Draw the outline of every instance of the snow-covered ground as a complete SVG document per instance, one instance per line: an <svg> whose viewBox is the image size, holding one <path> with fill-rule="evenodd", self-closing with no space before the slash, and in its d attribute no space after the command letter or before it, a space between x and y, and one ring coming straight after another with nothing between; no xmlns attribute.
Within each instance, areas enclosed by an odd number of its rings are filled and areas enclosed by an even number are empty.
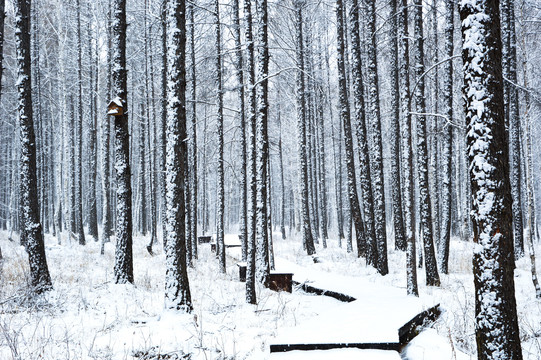
<svg viewBox="0 0 541 360"><path fill-rule="evenodd" d="M114 244L107 243L105 256L99 255L99 244L92 242L82 247L64 237L62 246L55 239L46 235L47 254L54 290L39 298L29 299L26 284L28 266L24 249L8 239L8 234L0 232L0 244L4 258L0 286L0 359L152 359L151 354L169 354L171 359L397 359L401 358L396 352L349 349L271 354L268 347L289 332L300 336L308 327L320 336L342 322L345 330L353 318L339 319L328 314L339 313L345 304L329 297L312 295L294 289L292 294L275 292L262 288L258 289L258 306L249 305L244 302L244 283L238 282L238 271L235 265L238 249L229 249L227 274L219 274L216 260L208 244L200 245L200 258L189 274L194 310L193 314L177 314L163 310L164 255L156 245L157 256L151 257L146 250L147 238L136 237L134 241L134 263L135 285L117 285L113 283ZM455 240L452 244L449 276L442 275L442 288L427 288L424 284L424 271L419 270L420 299L411 302L422 305L441 303L445 312L432 329L428 329L412 341L406 351L409 359L473 359L475 351L473 282L471 272L471 244ZM363 260L338 248L336 239L329 240L329 249L318 248L318 264L305 255L299 240L282 240L274 236L277 267L289 266L338 287L351 282L346 290L359 298L361 292L379 294L386 291L397 300L405 295L405 254L389 250L389 275L382 277L372 268L366 266ZM518 310L525 359L541 359L541 302L536 299L530 276L528 259L522 259L517 263L516 278ZM395 307L382 322L388 321L396 311Z"/></svg>

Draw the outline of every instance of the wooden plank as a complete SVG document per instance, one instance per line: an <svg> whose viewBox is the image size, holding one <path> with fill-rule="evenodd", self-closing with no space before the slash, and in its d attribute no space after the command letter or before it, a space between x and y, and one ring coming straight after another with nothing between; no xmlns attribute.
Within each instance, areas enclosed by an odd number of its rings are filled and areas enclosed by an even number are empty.
<svg viewBox="0 0 541 360"><path fill-rule="evenodd" d="M442 312L440 304L438 304L420 313L413 318L404 325L398 330L399 338L399 343L404 347L426 327L435 322Z"/></svg>
<svg viewBox="0 0 541 360"><path fill-rule="evenodd" d="M379 350L400 351L400 343L330 343L326 344L270 344L270 353L291 351L298 350L306 351L313 350L325 350L345 348L370 349L375 350Z"/></svg>
<svg viewBox="0 0 541 360"><path fill-rule="evenodd" d="M213 237L209 236L199 236L198 238L198 242L199 244L203 244L210 243L211 242L211 238Z"/></svg>
<svg viewBox="0 0 541 360"><path fill-rule="evenodd" d="M352 302L356 300L357 299L353 297L346 294L344 294L329 290L326 290L314 287L305 283L301 283L294 281L293 284L297 286L300 286L302 290L306 292L311 293L318 295L322 295L331 297L343 302Z"/></svg>
<svg viewBox="0 0 541 360"><path fill-rule="evenodd" d="M246 282L246 274L247 264L244 262L238 262L237 265L239 269L239 281L242 282Z"/></svg>
<svg viewBox="0 0 541 360"><path fill-rule="evenodd" d="M283 273L271 272L270 274L268 288L274 291L285 291L291 293L292 291L292 281L293 273Z"/></svg>

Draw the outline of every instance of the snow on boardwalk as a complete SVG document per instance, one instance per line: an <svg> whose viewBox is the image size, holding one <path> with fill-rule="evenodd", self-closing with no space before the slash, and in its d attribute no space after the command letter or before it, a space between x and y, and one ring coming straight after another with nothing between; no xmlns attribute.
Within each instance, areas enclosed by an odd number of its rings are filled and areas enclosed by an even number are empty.
<svg viewBox="0 0 541 360"><path fill-rule="evenodd" d="M316 350L307 352L301 351L296 351L277 353L271 354L271 360L295 360L299 359L322 360L336 359L345 360L400 360L401 358L397 352L393 351L371 350L347 349L338 349L334 350Z"/></svg>
<svg viewBox="0 0 541 360"><path fill-rule="evenodd" d="M277 344L315 344L350 343L399 343L398 329L419 313L435 305L430 298L418 298L406 295L406 290L378 284L361 277L352 277L317 271L309 270L283 259L276 259L276 270L294 273L293 280L300 283L306 282L313 287L342 293L358 299L350 303L342 303L295 327L281 329L272 343ZM392 356L397 352L385 352Z"/></svg>

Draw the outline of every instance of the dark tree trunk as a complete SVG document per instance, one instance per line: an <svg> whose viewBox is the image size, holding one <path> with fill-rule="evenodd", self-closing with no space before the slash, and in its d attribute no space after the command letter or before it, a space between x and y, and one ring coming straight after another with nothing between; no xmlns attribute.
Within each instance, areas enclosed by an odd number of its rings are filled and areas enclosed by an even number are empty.
<svg viewBox="0 0 541 360"><path fill-rule="evenodd" d="M165 247L166 256L165 307L169 309L182 310L189 313L193 308L189 285L186 262L185 175L187 146L186 141L186 107L185 100L186 80L185 57L186 32L185 15L185 0L170 0L167 4L166 18L167 24L167 105L166 174L167 241Z"/></svg>
<svg viewBox="0 0 541 360"><path fill-rule="evenodd" d="M395 246L398 250L405 251L407 246L405 236L403 212L401 171L402 172L400 144L401 135L400 112L400 92L398 71L399 67L398 54L398 25L397 0L390 0L390 34L390 61L391 95L391 105L390 134L391 138L390 143L390 155L391 177L390 181L393 209L393 220L395 239Z"/></svg>
<svg viewBox="0 0 541 360"><path fill-rule="evenodd" d="M432 286L439 286L440 282L435 255L433 239L433 226L431 204L431 194L429 193L428 172L428 152L426 126L426 116L422 115L426 112L425 97L424 73L425 69L424 64L424 42L423 37L422 0L415 0L414 5L414 41L416 85L415 93L417 118L417 164L419 176L419 198L421 225L424 250L424 254L426 273L426 284Z"/></svg>
<svg viewBox="0 0 541 360"><path fill-rule="evenodd" d="M221 52L222 46L219 5L219 1L215 0L214 6L215 45L215 69L217 108L217 151L218 155L217 164L217 227L216 231L217 237L216 241L217 251L217 255L219 259L220 269L222 273L226 273L226 262L224 238L224 213L225 209L224 168L224 134L223 95L222 70L222 56Z"/></svg>
<svg viewBox="0 0 541 360"><path fill-rule="evenodd" d="M444 128L442 149L443 161L442 182L441 186L442 196L442 204L441 239L439 245L439 263L440 269L444 274L448 274L448 268L451 228L451 202L453 185L452 182L452 166L453 154L452 150L453 144L453 127L448 123ZM442 95L443 99L443 110L448 122L453 122L453 63L449 61L444 64L443 73ZM445 19L444 54L449 58L453 56L454 40L454 0L445 0Z"/></svg>
<svg viewBox="0 0 541 360"><path fill-rule="evenodd" d="M42 228L39 217L39 210L36 171L36 141L33 120L31 86L31 67L30 14L31 4L30 0L18 0L15 2L16 52L18 80L17 84L18 100L18 116L20 131L21 148L20 165L20 181L22 217L26 249L28 255L30 267L30 280L34 291L38 293L52 289L52 284L47 265Z"/></svg>
<svg viewBox="0 0 541 360"><path fill-rule="evenodd" d="M257 161L256 159L257 203L257 224L256 259L257 279L261 284L268 285L270 273L269 252L269 241L268 220L270 209L267 202L268 184L267 180L268 164L269 159L268 130L268 71L269 65L268 38L267 27L268 21L267 0L256 0L256 21L258 25L257 30L257 56L256 63L258 80L256 86L256 106L257 110L256 121Z"/></svg>
<svg viewBox="0 0 541 360"><path fill-rule="evenodd" d="M246 122L244 109L245 107L245 99L243 67L243 62L241 38L240 11L239 0L233 0L233 33L235 44L235 64L236 78L238 85L238 110L239 122L241 155L240 188L240 218L239 231L241 242L242 260L246 262L247 254L247 239L248 235L247 216L247 154L246 131Z"/></svg>
<svg viewBox="0 0 541 360"><path fill-rule="evenodd" d="M82 142L83 134L82 130L83 120L83 109L82 100L83 96L82 75L82 53L81 30L81 12L79 0L77 0L77 41L78 85L78 110L77 108L78 118L76 122L77 143L76 160L77 164L76 179L74 179L76 182L76 217L78 241L80 245L85 245L86 243L84 231L82 201L82 181L83 161Z"/></svg>
<svg viewBox="0 0 541 360"><path fill-rule="evenodd" d="M249 182L248 193L249 197L248 218L247 262L246 283L246 301L250 304L256 304L255 276L256 270L256 265L255 261L256 257L256 158L255 154L256 144L256 113L255 73L254 60L254 49L253 36L252 13L251 1L244 1L245 34L246 50L246 81L248 92L247 124L249 125L249 155L248 159L249 169Z"/></svg>
<svg viewBox="0 0 541 360"><path fill-rule="evenodd" d="M89 127L89 135L88 139L89 145L89 164L88 175L89 179L88 186L88 228L89 234L95 241L99 241L98 230L97 207L96 178L97 178L97 113L96 109L97 99L97 66L94 70L94 54L92 44L91 22L90 18L87 29L88 33L88 47L89 69L90 108ZM92 13L90 3L88 3L88 9L90 15Z"/></svg>
<svg viewBox="0 0 541 360"><path fill-rule="evenodd" d="M328 193L326 177L327 172L326 161L325 132L324 103L324 85L320 74L320 79L316 89L317 101L316 99L317 107L317 134L319 149L318 147L319 169L319 177L320 199L319 203L320 207L320 213L321 219L320 224L323 248L327 248L328 230L328 204L327 193ZM321 75L323 72L322 55L320 51L319 56L319 66L318 70Z"/></svg>
<svg viewBox="0 0 541 360"><path fill-rule="evenodd" d="M103 229L102 236L102 243L101 254L104 255L104 244L110 241L110 237L112 234L112 216L111 205L110 162L110 128L111 128L109 116L105 116L102 120L102 177L103 195L102 218L102 225ZM107 96L110 97L112 92L112 85L111 81L112 71L112 63L111 48L112 44L111 23L111 5L109 1L109 9L107 21L108 25L107 38L109 50L107 56L107 71L106 78Z"/></svg>
<svg viewBox="0 0 541 360"><path fill-rule="evenodd" d="M139 164L138 168L139 172L139 179L138 183L139 191L139 200L138 206L139 214L138 223L139 233L144 236L146 236L148 232L147 219L148 221L147 210L147 197L146 174L146 168L147 164L146 157L145 141L146 131L146 113L144 104L141 102L140 107L139 135Z"/></svg>
<svg viewBox="0 0 541 360"><path fill-rule="evenodd" d="M147 132L146 136L147 142L146 144L149 150L149 190L150 194L149 198L150 202L149 214L150 240L147 250L150 254L153 254L152 246L157 240L157 184L156 177L158 170L156 160L157 156L155 147L151 146L152 143L157 144L158 134L156 121L152 121L153 127L151 125L151 117L156 120L155 101L154 76L153 60L152 37L152 24L147 32L148 2L149 1L145 0L145 16L144 14L145 40L144 50L145 56L145 75L145 85L147 105L147 111L146 124ZM150 140L153 134L153 142ZM152 108L152 114L149 113Z"/></svg>
<svg viewBox="0 0 541 360"><path fill-rule="evenodd" d="M502 56L503 77L504 79L504 97L506 124L509 130L509 151L511 167L510 168L510 177L512 200L514 235L514 244L515 258L518 259L524 256L524 231L522 202L521 175L520 126L520 122L518 102L518 94L516 86L517 78L516 63L517 65L514 0L500 0L501 18Z"/></svg>
<svg viewBox="0 0 541 360"><path fill-rule="evenodd" d="M123 103L124 111L123 115L114 117L115 133L115 163L117 188L116 221L116 247L114 273L115 277L115 282L120 284L133 283L132 232L133 228L132 217L132 200L131 177L129 154L129 148L127 86L126 53L126 0L113 0L112 37L112 95Z"/></svg>
<svg viewBox="0 0 541 360"><path fill-rule="evenodd" d="M407 259L407 293L410 295L418 296L418 289L416 267L416 238L414 206L413 161L411 112L411 106L409 72L409 51L408 28L408 13L407 0L400 0L398 12L398 38L399 42L398 51L398 58L402 60L399 69L399 76L400 82L403 124L402 129L403 143L402 164L403 162L404 180L403 188L404 194L404 223L407 247L406 253Z"/></svg>
<svg viewBox="0 0 541 360"><path fill-rule="evenodd" d="M500 22L498 1L486 0L474 0L460 3L463 44L462 55L464 63L464 92L470 179L473 202L471 216L474 228L474 240L476 244L473 260L473 268L476 299L476 334L478 359L522 359L515 295L514 275L513 224L510 212L512 203L509 176L508 136L505 128L501 53Z"/></svg>
<svg viewBox="0 0 541 360"><path fill-rule="evenodd" d="M294 1L295 13L296 43L297 43L296 56L297 67L296 90L297 123L299 130L299 166L301 194L301 216L303 245L309 255L316 253L310 221L308 191L308 169L306 148L307 144L305 102L304 94L305 90L304 77L304 65L303 22L303 8L305 4L304 0L298 0Z"/></svg>
<svg viewBox="0 0 541 360"><path fill-rule="evenodd" d="M354 107L356 132L358 143L358 147L360 171L360 179L362 198L363 210L365 222L367 239L366 256L367 264L376 267L378 263L378 255L374 219L374 203L371 172L366 124L364 94L364 87L362 75L361 42L359 31L359 4L357 0L353 0L351 12L351 35L352 41L351 48L353 65L352 66L352 75L354 95Z"/></svg>
<svg viewBox="0 0 541 360"><path fill-rule="evenodd" d="M344 133L347 171L348 194L350 205L350 210L351 216L355 229L356 241L358 256L365 256L367 251L364 225L361 217L361 213L357 194L352 131L351 127L350 112L346 79L345 57L345 33L344 28L345 24L344 17L343 0L336 0L337 32L338 79L339 93L340 118L344 128Z"/></svg>
<svg viewBox="0 0 541 360"><path fill-rule="evenodd" d="M191 201L192 199L191 210L192 213L191 217L192 255L193 259L198 259L198 253L197 239L198 231L198 183L197 138L197 115L196 92L197 87L196 80L196 68L195 45L195 22L194 18L195 8L192 2L188 4L190 20L190 24L191 74L191 116L192 138L191 144L192 146L192 153L191 172L192 176L191 181Z"/></svg>
<svg viewBox="0 0 541 360"><path fill-rule="evenodd" d="M368 69L367 73L369 93L369 124L372 136L372 146L370 150L372 157L371 167L373 171L374 225L376 239L377 263L376 267L379 273L383 275L388 274L387 243L385 201L384 181L383 154L379 91L379 85L376 34L376 6L375 1L368 1L368 28L370 41L368 45Z"/></svg>
<svg viewBox="0 0 541 360"><path fill-rule="evenodd" d="M161 48L162 52L161 81L161 111L160 134L161 139L160 146L161 161L160 166L161 171L158 173L162 174L159 182L162 190L161 205L162 231L163 247L166 248L167 236L166 190L166 178L165 174L167 153L166 148L167 136L166 132L167 126L167 71L168 64L167 47L167 8L168 0L162 0L161 7Z"/></svg>

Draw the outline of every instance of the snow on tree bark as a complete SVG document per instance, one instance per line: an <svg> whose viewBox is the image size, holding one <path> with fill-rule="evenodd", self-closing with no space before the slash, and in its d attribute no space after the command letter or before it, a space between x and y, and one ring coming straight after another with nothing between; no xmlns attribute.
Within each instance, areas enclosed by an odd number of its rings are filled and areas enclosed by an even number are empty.
<svg viewBox="0 0 541 360"><path fill-rule="evenodd" d="M376 238L377 263L376 268L380 274L384 275L388 274L387 246L386 225L384 181L383 154L380 107L379 102L379 85L377 55L376 30L376 15L375 2L371 1L368 4L368 27L370 39L367 56L368 66L367 76L368 78L369 100L369 123L371 130L372 137L370 153L372 155L371 164L371 168L373 173L374 207L374 227Z"/></svg>
<svg viewBox="0 0 541 360"><path fill-rule="evenodd" d="M244 3L244 15L245 23L244 28L246 47L246 64L245 68L247 88L248 104L246 119L249 126L249 137L248 142L249 148L248 153L249 175L248 200L249 204L248 209L248 220L247 260L246 281L246 302L252 304L256 304L255 276L256 268L255 260L256 256L256 157L255 153L256 149L256 104L255 81L254 49L251 1L246 0Z"/></svg>
<svg viewBox="0 0 541 360"><path fill-rule="evenodd" d="M441 230L441 237L438 246L438 256L440 269L444 274L448 274L449 249L450 245L451 225L451 212L452 182L452 167L453 155L452 151L453 143L453 128L450 123L447 123L444 128L442 150L443 163L442 180L440 189L442 193ZM443 65L442 101L444 114L448 122L452 122L453 118L453 65L451 61L447 61ZM445 0L445 20L444 51L445 55L449 58L453 56L454 41L454 0Z"/></svg>
<svg viewBox="0 0 541 360"><path fill-rule="evenodd" d="M344 28L345 24L344 17L344 8L342 0L336 0L337 34L338 79L339 87L339 107L340 117L344 130L347 175L348 193L350 207L351 219L355 227L356 241L358 256L366 256L366 244L364 224L362 220L359 202L357 194L352 132L346 79L345 60L345 33Z"/></svg>
<svg viewBox="0 0 541 360"><path fill-rule="evenodd" d="M517 316L514 281L514 264L511 194L509 179L509 169L508 138L505 128L503 101L503 80L502 75L500 25L498 1L490 0L461 0L460 5L460 14L462 22L462 55L464 63L464 94L467 129L467 148L469 160L469 171L473 204L471 214L474 230L474 238L475 246L473 260L474 279L476 299L476 334L478 359L522 359Z"/></svg>
<svg viewBox="0 0 541 360"><path fill-rule="evenodd" d="M238 114L240 137L241 164L240 179L239 183L240 189L240 199L241 203L239 233L241 240L241 252L242 260L246 262L247 252L247 239L248 235L247 218L247 151L246 136L245 101L243 66L243 60L241 38L240 9L239 0L233 0L233 33L235 45L235 73L238 86Z"/></svg>
<svg viewBox="0 0 541 360"><path fill-rule="evenodd" d="M191 233L192 251L193 260L198 258L198 246L197 242L198 226L198 176L197 171L198 167L197 158L197 110L196 95L197 91L196 82L196 68L195 45L195 23L194 18L195 8L193 2L189 2L188 4L190 20L190 32L191 80L192 84L191 89L191 104L192 108L191 115L192 139L191 143L192 147L192 155L191 172L192 176L191 181L191 197L192 203L190 208L192 213L191 218L192 222L190 226L192 227Z"/></svg>
<svg viewBox="0 0 541 360"><path fill-rule="evenodd" d="M220 270L222 273L226 273L226 263L224 237L224 216L225 204L224 181L224 135L223 94L222 71L222 57L221 50L222 46L219 4L219 0L214 0L214 7L215 45L215 75L217 107L216 109L217 113L217 153L218 157L217 162L217 218L216 240L217 254L219 260Z"/></svg>
<svg viewBox="0 0 541 360"><path fill-rule="evenodd" d="M370 156L366 126L364 91L364 85L362 75L361 41L359 31L359 7L358 0L353 0L351 11L351 39L352 73L355 122L358 147L360 174L360 180L363 210L366 229L367 244L366 245L366 260L369 265L376 267L378 263L378 255L374 219L374 203L371 172Z"/></svg>
<svg viewBox="0 0 541 360"><path fill-rule="evenodd" d="M535 221L535 208L533 174L531 117L530 113L531 109L531 103L530 94L526 94L524 98L525 105L524 120L525 137L526 137L525 151L526 165L525 163L526 175L527 205L528 212L526 232L526 238L530 261L530 265L532 280L535 290L537 299L541 299L541 289L538 278L536 267L536 259L533 239L535 237L539 238L535 231L537 227ZM523 84L526 89L529 85L529 81L527 69L528 55L524 45L522 54L523 62Z"/></svg>
<svg viewBox="0 0 541 360"><path fill-rule="evenodd" d="M426 274L426 284L430 286L439 286L440 282L435 255L433 237L433 223L431 205L431 196L437 194L430 194L429 190L428 167L428 153L426 123L426 116L422 115L417 115L417 164L419 176L419 198L421 225L424 250L424 255ZM413 18L414 26L414 42L416 85L415 91L416 107L416 113L421 114L426 113L424 74L425 70L424 61L423 21L422 16L423 11L422 0L414 0L414 6Z"/></svg>
<svg viewBox="0 0 541 360"><path fill-rule="evenodd" d="M398 68L398 40L397 36L398 26L397 5L397 0L390 0L390 14L391 14L389 35L390 39L390 56L389 61L391 84L391 94L390 105L391 109L390 130L390 134L391 138L390 143L390 158L391 174L390 181L393 209L393 222L395 238L395 247L400 250L406 251L406 244L402 204L402 186L401 173L402 169L401 162L400 140L401 136L400 115L400 104Z"/></svg>
<svg viewBox="0 0 541 360"><path fill-rule="evenodd" d="M126 0L114 0L112 12L112 73L112 95L123 100L124 114L114 117L115 129L115 163L117 188L116 221L116 247L114 273L115 277L115 282L121 284L133 282L132 232L133 228L132 217L132 199L131 176L129 153L128 110L126 56Z"/></svg>
<svg viewBox="0 0 541 360"><path fill-rule="evenodd" d="M138 165L139 173L139 197L140 201L138 205L139 211L139 233L144 236L146 236L148 232L147 221L147 210L146 167L147 160L146 159L145 143L146 129L146 111L143 103L140 103L140 109L139 134L139 167Z"/></svg>
<svg viewBox="0 0 541 360"><path fill-rule="evenodd" d="M88 192L89 196L88 201L88 226L89 234L95 241L99 241L98 232L97 205L97 145L97 93L97 88L98 76L96 62L99 60L94 55L92 43L91 24L90 20L87 26L88 40L89 76L89 88L91 92L90 99L91 103L90 107L89 132L89 179ZM91 6L88 2L88 10L91 14Z"/></svg>
<svg viewBox="0 0 541 360"><path fill-rule="evenodd" d="M398 37L399 41L398 52L398 58L402 60L399 68L400 92L403 122L402 131L403 137L402 158L404 175L403 193L404 191L404 224L407 247L406 252L407 260L407 293L411 295L418 296L418 291L416 267L416 248L415 244L416 240L414 204L413 173L413 154L412 141L411 106L409 72L409 51L408 28L408 13L407 0L400 0L398 14Z"/></svg>
<svg viewBox="0 0 541 360"><path fill-rule="evenodd" d="M17 72L18 113L19 129L21 145L20 168L20 188L21 192L22 226L25 239L25 244L30 266L30 280L34 291L40 293L52 289L52 284L48 269L44 244L42 226L40 222L37 186L36 165L36 142L33 119L31 85L31 61L30 52L31 48L30 35L30 18L31 0L16 0L15 5L15 29Z"/></svg>
<svg viewBox="0 0 541 360"><path fill-rule="evenodd" d="M305 101L304 96L305 89L304 76L304 56L303 33L303 8L305 5L305 0L294 0L295 22L296 44L296 62L298 70L296 76L296 105L298 130L299 166L301 206L301 220L303 245L308 255L312 255L316 253L311 227L309 210L308 177L308 169L306 148L307 144L306 127Z"/></svg>
<svg viewBox="0 0 541 360"><path fill-rule="evenodd" d="M267 189L268 155L269 150L268 137L268 78L269 58L267 25L268 21L267 0L256 0L256 4L257 42L256 73L258 81L256 87L256 127L257 157L256 165L257 183L257 211L256 272L258 281L263 284L268 284L270 272L269 255L269 233L267 221L269 210L267 206Z"/></svg>
<svg viewBox="0 0 541 360"><path fill-rule="evenodd" d="M167 30L167 97L166 160L166 201L167 241L165 246L166 260L165 293L165 308L189 312L193 309L187 272L186 253L185 184L185 164L187 148L185 92L186 88L185 51L186 38L185 0L172 0L167 2L166 14Z"/></svg>
<svg viewBox="0 0 541 360"><path fill-rule="evenodd" d="M111 188L110 179L110 128L111 128L109 115L102 118L102 185L103 189L102 220L102 241L101 254L104 255L104 243L109 242L112 231L111 205L110 186ZM112 59L110 51L107 52L107 67L106 86L107 90L106 94L109 98L111 94L112 81L111 83L112 69ZM107 37L108 49L111 49L112 44L111 43L112 38L111 29L111 7L109 7L107 22L108 26Z"/></svg>
<svg viewBox="0 0 541 360"><path fill-rule="evenodd" d="M518 259L524 256L524 230L522 204L521 167L520 130L520 121L518 103L518 95L516 86L517 82L516 60L516 40L514 0L500 0L501 18L502 54L503 77L506 81L504 83L504 98L506 122L509 133L510 177L512 198L514 237L514 244L515 258Z"/></svg>
<svg viewBox="0 0 541 360"><path fill-rule="evenodd" d="M320 199L319 203L320 207L321 222L320 224L323 248L327 248L328 230L328 205L327 192L328 194L326 175L327 177L326 158L325 135L324 98L324 83L322 78L323 70L323 52L320 47L318 50L318 70L319 74L317 88L316 87L317 101L317 136L319 148L318 147L319 169L319 177Z"/></svg>
<svg viewBox="0 0 541 360"><path fill-rule="evenodd" d="M85 245L86 243L84 231L82 202L82 178L83 164L82 139L83 135L82 131L83 117L83 110L82 99L83 95L82 76L82 53L81 30L81 21L80 17L81 15L80 2L77 0L76 4L77 18L77 59L78 69L77 73L78 91L78 110L77 108L78 118L76 122L77 144L77 154L76 189L76 217L78 240L80 245Z"/></svg>

